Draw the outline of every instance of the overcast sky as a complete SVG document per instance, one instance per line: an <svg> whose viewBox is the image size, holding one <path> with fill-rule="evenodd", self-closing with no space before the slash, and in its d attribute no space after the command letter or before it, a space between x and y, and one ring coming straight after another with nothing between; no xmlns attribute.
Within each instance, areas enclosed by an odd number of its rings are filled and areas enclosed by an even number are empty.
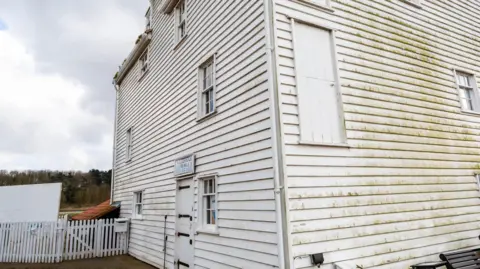
<svg viewBox="0 0 480 269"><path fill-rule="evenodd" d="M136 38L144 28L144 14L148 6L149 0L0 0L0 169L54 169L69 170L110 169L112 163L113 127L115 92L111 83L113 75L120 64L133 47Z"/></svg>

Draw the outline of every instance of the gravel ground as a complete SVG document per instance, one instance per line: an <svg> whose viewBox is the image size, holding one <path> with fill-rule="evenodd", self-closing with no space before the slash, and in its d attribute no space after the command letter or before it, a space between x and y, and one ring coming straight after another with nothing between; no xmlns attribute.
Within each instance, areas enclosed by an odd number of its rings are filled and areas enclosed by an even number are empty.
<svg viewBox="0 0 480 269"><path fill-rule="evenodd" d="M72 261L64 262L57 264L0 264L0 269L155 269L155 268L136 259L130 256L125 255L123 256L119 256L102 258Z"/></svg>

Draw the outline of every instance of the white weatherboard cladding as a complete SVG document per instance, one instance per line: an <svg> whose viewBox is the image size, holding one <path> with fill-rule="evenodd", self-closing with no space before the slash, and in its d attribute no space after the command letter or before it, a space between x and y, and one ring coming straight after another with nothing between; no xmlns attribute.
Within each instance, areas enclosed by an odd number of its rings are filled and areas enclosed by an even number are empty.
<svg viewBox="0 0 480 269"><path fill-rule="evenodd" d="M9 222L48 222L57 221L60 207L62 183L53 183L51 184L24 185L0 187L0 223Z"/></svg>
<svg viewBox="0 0 480 269"><path fill-rule="evenodd" d="M422 10L399 0L386 1L382 0L359 1L343 0L330 1L334 13L296 1L276 0L276 45L279 79L286 174L292 249L295 268L313 268L307 254L325 252L326 265L322 269L333 269L333 263L342 262L356 268L396 269L427 261L438 260L438 253L479 245L480 211L480 195L474 174L480 172L480 116L462 113L453 74L453 68L476 74L480 74L480 3L473 1L423 1ZM301 80L295 73L294 31L291 19L335 30L337 55L348 148L337 148L299 144L301 133Z"/></svg>
<svg viewBox="0 0 480 269"><path fill-rule="evenodd" d="M158 11L152 13L152 40L149 46L149 71L139 82L135 66L120 84L116 152L114 200L121 202L121 217L131 217L133 191L144 191L143 220L132 220L129 253L135 257L159 267L163 267L163 248L164 216L168 215L166 229L168 237L166 261L167 268L174 268L175 196L178 177L174 177L174 161L188 155L195 154L194 194L198 193L198 176L216 174L218 178L218 234L200 233L194 236L195 268L278 268L277 230L275 215L271 130L266 51L263 1L187 1L187 12L188 36L174 51L174 17ZM216 88L217 114L197 123L197 102L198 68L207 56L216 53ZM125 131L132 126L135 130L131 163L125 161ZM195 223L199 214L197 210L198 198L194 199ZM156 1L152 10L158 10L161 1Z"/></svg>

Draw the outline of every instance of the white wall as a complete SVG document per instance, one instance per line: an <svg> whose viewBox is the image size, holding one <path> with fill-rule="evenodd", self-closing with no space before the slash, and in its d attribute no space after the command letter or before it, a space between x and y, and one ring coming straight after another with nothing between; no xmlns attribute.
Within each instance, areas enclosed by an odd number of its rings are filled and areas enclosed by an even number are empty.
<svg viewBox="0 0 480 269"><path fill-rule="evenodd" d="M452 67L480 74L480 5L473 1L423 1L423 10L399 0L386 1L382 0L359 1L337 0L332 2L333 12L307 6L298 1L276 0L276 17L278 65L280 76L281 105L285 150L285 161L288 186L290 227L295 268L313 268L307 255L316 252L325 252L326 264L321 268L330 269L333 262L345 261L362 268L404 268L422 261L437 260L440 252L479 245L480 211L480 194L473 174L480 172L480 116L461 113ZM341 87L348 148L300 145L297 89L290 17L337 29L336 35Z"/></svg>
<svg viewBox="0 0 480 269"><path fill-rule="evenodd" d="M58 221L59 214L62 184L60 183L53 183L51 184L21 185L15 186L0 187L0 223L5 222L37 222Z"/></svg>
<svg viewBox="0 0 480 269"><path fill-rule="evenodd" d="M198 234L195 239L195 268L274 268L278 266L275 214L271 130L265 39L263 1L250 0L246 1L187 1L188 19L188 38L174 51L174 18L159 11L154 11L153 26L153 38L149 48L150 72L139 82L134 67L121 84L118 115L116 165L114 199L121 202L121 217L131 217L132 191L145 190L144 220L132 220L130 252L133 256L160 267L163 263L163 226L164 215L168 215L167 230L169 240L167 246L167 268L173 268L175 203L176 180L173 176L174 159L190 154L196 154L197 175L218 173L219 235ZM207 120L197 123L197 71L202 59L217 51L217 115ZM125 131L133 126L133 157L131 162L125 163Z"/></svg>

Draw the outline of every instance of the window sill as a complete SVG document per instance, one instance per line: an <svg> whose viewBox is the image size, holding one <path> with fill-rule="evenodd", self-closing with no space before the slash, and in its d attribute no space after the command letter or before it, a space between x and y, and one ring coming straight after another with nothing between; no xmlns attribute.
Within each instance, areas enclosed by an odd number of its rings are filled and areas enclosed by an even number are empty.
<svg viewBox="0 0 480 269"><path fill-rule="evenodd" d="M205 234L216 235L220 235L219 230L218 232L218 228L207 228L203 227L201 228L200 228L196 230L196 234Z"/></svg>
<svg viewBox="0 0 480 269"><path fill-rule="evenodd" d="M314 8L318 10L325 11L333 13L336 11L333 9L332 9L330 5L324 5L317 3L313 2L310 0L294 0L294 2L300 3L306 5L307 5Z"/></svg>
<svg viewBox="0 0 480 269"><path fill-rule="evenodd" d="M329 147L346 148L350 148L351 146L346 143L325 143L310 141L305 141L301 140L300 142L299 140L299 144L304 145L311 145L320 146Z"/></svg>
<svg viewBox="0 0 480 269"><path fill-rule="evenodd" d="M196 121L199 123L204 121L212 117L217 113L216 109L210 113L200 117L198 117Z"/></svg>
<svg viewBox="0 0 480 269"><path fill-rule="evenodd" d="M141 82L145 76L149 73L149 69L148 69L142 74L141 74L138 80L138 82Z"/></svg>
<svg viewBox="0 0 480 269"><path fill-rule="evenodd" d="M412 1L408 0L400 0L403 2L410 5L415 7L418 8L423 9L422 5L420 4L418 4Z"/></svg>
<svg viewBox="0 0 480 269"><path fill-rule="evenodd" d="M173 49L174 51L176 50L184 43L188 36L188 34L187 34L178 41L177 42Z"/></svg>
<svg viewBox="0 0 480 269"><path fill-rule="evenodd" d="M462 109L461 112L463 114L467 114L475 116L480 116L480 112L468 110Z"/></svg>

